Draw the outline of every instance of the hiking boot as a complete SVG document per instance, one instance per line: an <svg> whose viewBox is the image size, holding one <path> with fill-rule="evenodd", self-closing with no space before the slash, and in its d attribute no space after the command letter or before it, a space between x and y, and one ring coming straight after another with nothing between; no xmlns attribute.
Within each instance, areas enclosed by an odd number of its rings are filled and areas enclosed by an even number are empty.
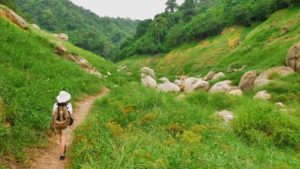
<svg viewBox="0 0 300 169"><path fill-rule="evenodd" d="M61 161L65 159L65 158L66 157L61 155L59 159L60 161L61 159Z"/></svg>

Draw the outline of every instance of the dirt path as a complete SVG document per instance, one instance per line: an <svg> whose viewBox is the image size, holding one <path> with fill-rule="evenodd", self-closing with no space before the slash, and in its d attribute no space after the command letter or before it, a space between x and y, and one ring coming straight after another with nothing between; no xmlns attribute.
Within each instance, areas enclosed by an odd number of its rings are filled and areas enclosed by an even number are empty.
<svg viewBox="0 0 300 169"><path fill-rule="evenodd" d="M34 159L30 168L33 169L64 169L67 163L68 159L64 161L59 161L59 151L60 153L59 147L58 136L53 136L50 140L50 146L44 150L39 150L39 152L37 152L37 157ZM100 98L108 94L109 90L110 89L104 88L98 95L94 96L90 96L76 103L76 106L74 110L74 124L70 127L70 131L67 136L67 142L68 148L72 143L72 134L73 130L81 124L90 111L95 100Z"/></svg>

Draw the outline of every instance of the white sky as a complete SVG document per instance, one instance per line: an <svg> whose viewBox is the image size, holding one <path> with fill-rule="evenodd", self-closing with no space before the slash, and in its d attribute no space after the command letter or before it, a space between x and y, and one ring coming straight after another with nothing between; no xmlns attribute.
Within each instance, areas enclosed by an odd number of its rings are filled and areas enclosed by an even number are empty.
<svg viewBox="0 0 300 169"><path fill-rule="evenodd" d="M71 0L72 2L76 4L92 11L98 15L100 16L119 17L126 18L128 17L132 19L147 19L152 18L157 14L163 12L165 9L165 2L168 0ZM177 0L177 4L181 4L184 0Z"/></svg>

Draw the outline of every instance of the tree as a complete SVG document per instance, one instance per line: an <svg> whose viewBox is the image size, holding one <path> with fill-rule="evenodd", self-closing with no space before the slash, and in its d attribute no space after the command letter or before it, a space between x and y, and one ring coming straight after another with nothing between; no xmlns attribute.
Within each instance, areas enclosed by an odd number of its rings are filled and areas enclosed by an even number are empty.
<svg viewBox="0 0 300 169"><path fill-rule="evenodd" d="M167 0L166 4L167 8L166 6L166 12L174 13L175 11L178 7L177 2L176 4L176 0Z"/></svg>
<svg viewBox="0 0 300 169"><path fill-rule="evenodd" d="M151 19L147 19L145 20L144 20L140 22L139 23L137 26L136 30L136 34L135 37L138 38L144 35L147 31L149 27L152 22L152 21Z"/></svg>
<svg viewBox="0 0 300 169"><path fill-rule="evenodd" d="M195 9L196 5L195 4L195 0L185 0L181 7L180 8L181 12L182 10L182 16L183 14L182 18L184 22L187 22L191 20L193 16L197 15L196 14L196 10Z"/></svg>

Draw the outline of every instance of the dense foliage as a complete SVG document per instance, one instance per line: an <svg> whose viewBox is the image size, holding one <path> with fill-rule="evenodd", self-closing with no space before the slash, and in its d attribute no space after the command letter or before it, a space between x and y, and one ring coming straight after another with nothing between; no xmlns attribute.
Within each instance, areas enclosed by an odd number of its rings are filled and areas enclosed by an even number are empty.
<svg viewBox="0 0 300 169"><path fill-rule="evenodd" d="M143 30L148 30L143 32L142 36L140 31L134 39L128 40L119 54L119 60L137 54L154 54L168 51L168 50L186 42L190 42L195 40L199 40L218 34L226 27L234 25L238 25L249 26L256 22L265 20L273 12L279 9L291 6L297 2L297 0L268 0L264 1L258 0L203 0L199 1L195 0L185 0L185 2L175 10L176 5L168 0L166 12L157 15L154 20L147 24L142 21L138 27Z"/></svg>
<svg viewBox="0 0 300 169"><path fill-rule="evenodd" d="M116 55L120 45L124 42L124 40L132 36L135 32L137 22L127 19L116 18L116 19L105 17L101 18L89 11L75 5L68 0L17 0L18 7L23 12L31 15L34 21L43 28L51 32L59 33L63 32L68 34L71 42L80 47L101 55L107 58L111 58Z"/></svg>

